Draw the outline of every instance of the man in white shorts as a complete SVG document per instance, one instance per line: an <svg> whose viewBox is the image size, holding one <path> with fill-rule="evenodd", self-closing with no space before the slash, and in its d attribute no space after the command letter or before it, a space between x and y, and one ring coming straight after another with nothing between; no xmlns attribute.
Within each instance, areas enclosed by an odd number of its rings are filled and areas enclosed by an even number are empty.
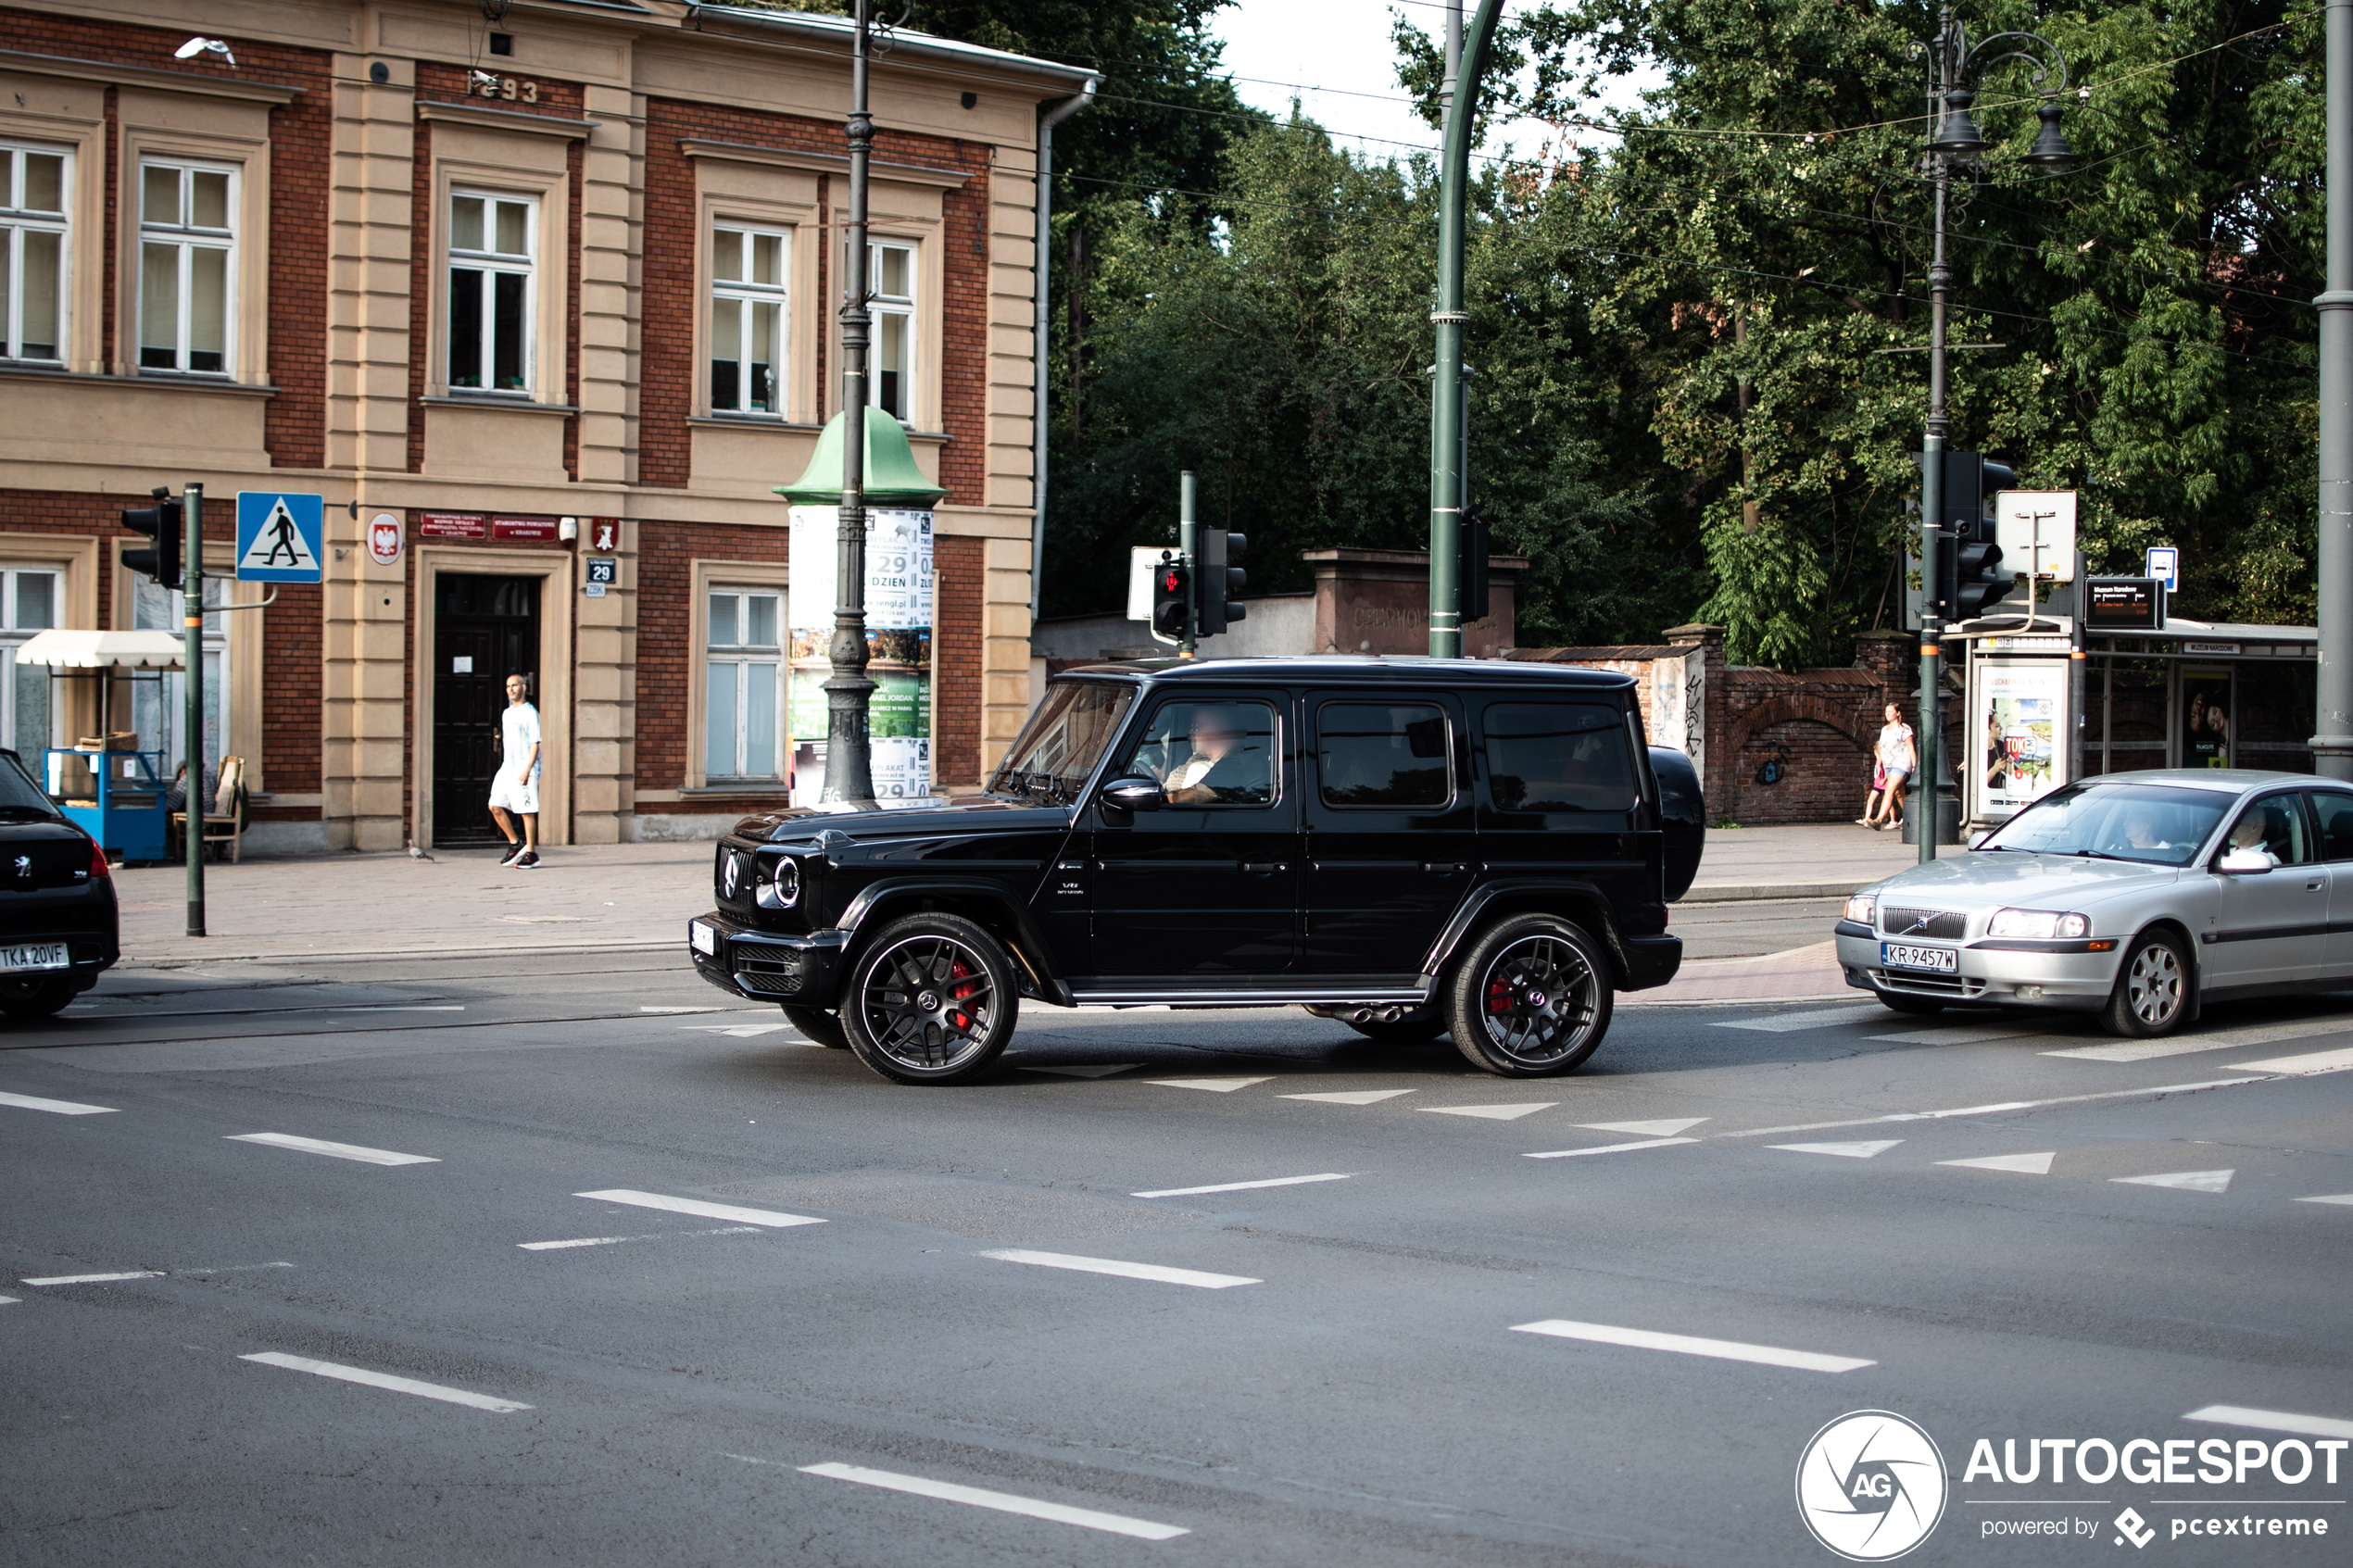
<svg viewBox="0 0 2353 1568"><path fill-rule="evenodd" d="M536 851L536 827L539 809L538 788L541 772L541 728L538 711L527 699L527 683L522 674L510 675L505 684L510 705L501 715L501 764L491 786L488 806L510 847L498 864L535 870L541 863ZM522 836L518 839L513 819L520 818Z"/></svg>

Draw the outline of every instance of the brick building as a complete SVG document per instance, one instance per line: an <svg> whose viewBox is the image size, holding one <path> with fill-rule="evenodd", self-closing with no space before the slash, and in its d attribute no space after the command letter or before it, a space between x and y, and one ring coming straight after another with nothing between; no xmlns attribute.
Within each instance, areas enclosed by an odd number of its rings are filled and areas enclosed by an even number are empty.
<svg viewBox="0 0 2353 1568"><path fill-rule="evenodd" d="M259 601L258 585L233 583L229 519L238 491L318 492L326 499L325 582L208 619L208 754L245 758L257 842L284 848L385 848L479 836L498 683L510 668L530 675L547 728L543 836L554 844L703 835L783 794L781 604L791 569L782 485L803 472L825 420L837 411L849 34L841 19L646 0L158 0L0 10L0 741L30 753L95 726L91 691L14 665L13 647L42 627L177 627L178 604L121 568L120 511L157 485L204 484L208 559L225 603ZM905 34L872 68L875 400L902 421L925 475L937 485L932 749L943 785L975 781L1018 728L1027 691L1035 151L1038 105L1076 92L1084 71ZM170 682L120 692L146 747L182 755ZM611 586L587 582L590 558L617 562Z"/></svg>

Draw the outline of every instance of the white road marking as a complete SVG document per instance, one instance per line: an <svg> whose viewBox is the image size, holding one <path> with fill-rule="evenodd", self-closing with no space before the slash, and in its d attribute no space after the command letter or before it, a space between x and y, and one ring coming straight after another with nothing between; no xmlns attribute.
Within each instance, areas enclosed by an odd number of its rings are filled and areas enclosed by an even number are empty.
<svg viewBox="0 0 2353 1568"><path fill-rule="evenodd" d="M1287 1094L1280 1097L1292 1099L1353 1106L1365 1106L1415 1092L1411 1088L1297 1094Z"/></svg>
<svg viewBox="0 0 2353 1568"><path fill-rule="evenodd" d="M835 1462L800 1467L801 1473L886 1489L1148 1540L1166 1540L1190 1533L1189 1529L988 1490Z"/></svg>
<svg viewBox="0 0 2353 1568"><path fill-rule="evenodd" d="M275 1133L228 1135L229 1141L243 1141L383 1166L396 1166L441 1161L436 1157L426 1157Z"/></svg>
<svg viewBox="0 0 2353 1568"><path fill-rule="evenodd" d="M1996 1114L2011 1111L2125 1098L2145 1098L2271 1082L2268 1076L2258 1075L2166 1085L2104 1091L2024 1101L2006 1102L1927 1111L1893 1113L1818 1123L1742 1129L1713 1135L1721 1137L1744 1137L1784 1135L1856 1127Z"/></svg>
<svg viewBox="0 0 2353 1568"><path fill-rule="evenodd" d="M115 1282L160 1277L165 1277L161 1271L134 1271L26 1278L21 1278L19 1283L28 1286L48 1286Z"/></svg>
<svg viewBox="0 0 2353 1568"><path fill-rule="evenodd" d="M2183 1419L2328 1438L2353 1438L2353 1422L2342 1419L2226 1405L2211 1405L2186 1413Z"/></svg>
<svg viewBox="0 0 2353 1568"><path fill-rule="evenodd" d="M2302 1202L2349 1206L2353 1206L2353 1194L2342 1194L2302 1198L2296 1200Z"/></svg>
<svg viewBox="0 0 2353 1568"><path fill-rule="evenodd" d="M1243 1087L1270 1081L1269 1077L1214 1077L1205 1078L1151 1080L1144 1082L1159 1086L1168 1086L1220 1093L1229 1093Z"/></svg>
<svg viewBox="0 0 2353 1568"><path fill-rule="evenodd" d="M292 1011L378 1012L403 1011L444 1012L467 1010L464 1005L371 1004L359 1005L321 1006L317 1008L286 1010Z"/></svg>
<svg viewBox="0 0 2353 1568"><path fill-rule="evenodd" d="M1259 1279L1121 1261L1020 1249L1003 1249L980 1252L983 1257L1012 1262L1213 1289L1220 1289L1262 1283Z"/></svg>
<svg viewBox="0 0 2353 1568"><path fill-rule="evenodd" d="M709 1013L728 1010L750 1010L738 1009L731 1009L719 1005L673 1006L640 1005L637 1010L644 1014L674 1015Z"/></svg>
<svg viewBox="0 0 2353 1568"><path fill-rule="evenodd" d="M2057 1151L1974 1158L1938 1161L1938 1165L2017 1173L2048 1174Z"/></svg>
<svg viewBox="0 0 2353 1568"><path fill-rule="evenodd" d="M1966 1044L2022 1037L2048 1034L2045 1027L2007 1027L1995 1025L1925 1029L1867 1036L1876 1042L1916 1044Z"/></svg>
<svg viewBox="0 0 2353 1568"><path fill-rule="evenodd" d="M1751 1362L1800 1370L1837 1374L1878 1364L1870 1360L1567 1320L1547 1320L1514 1326L1512 1331L1591 1342Z"/></svg>
<svg viewBox="0 0 2353 1568"><path fill-rule="evenodd" d="M1905 1140L1890 1139L1780 1145L1768 1147L1780 1150L1858 1159L1870 1159Z"/></svg>
<svg viewBox="0 0 2353 1568"><path fill-rule="evenodd" d="M723 1025L686 1025L680 1028L695 1032L705 1032L739 1038L751 1038L786 1030L791 1026L783 1022Z"/></svg>
<svg viewBox="0 0 2353 1568"><path fill-rule="evenodd" d="M1024 1066L1020 1070L1029 1072L1092 1079L1100 1078L1134 1069L1142 1065L1138 1063L1051 1066Z"/></svg>
<svg viewBox="0 0 2353 1568"><path fill-rule="evenodd" d="M2254 1046L2353 1030L2353 1021L2341 1019L2281 1025L2265 1025L2147 1040L2132 1040L2041 1053L2048 1056L2100 1061L2129 1062L2247 1046Z"/></svg>
<svg viewBox="0 0 2353 1568"><path fill-rule="evenodd" d="M239 1359L346 1382L391 1390L500 1413L524 1411L534 1408L526 1404L400 1376L278 1352L264 1352L243 1355Z"/></svg>
<svg viewBox="0 0 2353 1568"><path fill-rule="evenodd" d="M1833 1023L1862 1021L1878 1013L1877 1003L1863 1003L1766 1015L1747 1019L1714 1023L1718 1027L1775 1033L1791 1033ZM1873 1010L1868 1015L1863 1009Z"/></svg>
<svg viewBox="0 0 2353 1568"><path fill-rule="evenodd" d="M8 1093L0 1093L0 1105L69 1116L115 1113L118 1109Z"/></svg>
<svg viewBox="0 0 2353 1568"><path fill-rule="evenodd" d="M607 1189L574 1193L579 1198L683 1213L704 1218L776 1228L825 1223L824 1219L735 1206L628 1189Z"/></svg>
<svg viewBox="0 0 2353 1568"><path fill-rule="evenodd" d="M1503 1121L1512 1121L1552 1107L1560 1102L1534 1102L1529 1103L1416 1108L1425 1112L1449 1114Z"/></svg>
<svg viewBox="0 0 2353 1568"><path fill-rule="evenodd" d="M1152 1198L1215 1194L1235 1191L1252 1190L1330 1182L1348 1178L1354 1173L1320 1173L1309 1175L1266 1179L1131 1193L1131 1198Z"/></svg>
<svg viewBox="0 0 2353 1568"><path fill-rule="evenodd" d="M1704 1117L1579 1124L1583 1129L1620 1133L1645 1137L1672 1138L1709 1118Z"/></svg>
<svg viewBox="0 0 2353 1568"><path fill-rule="evenodd" d="M1667 1137L1598 1147L1525 1154L1526 1158L1545 1160L1631 1151L1672 1146L1694 1144L1701 1140L1688 1137Z"/></svg>
<svg viewBox="0 0 2353 1568"><path fill-rule="evenodd" d="M742 1225L709 1230L621 1236L576 1238L517 1244L520 1248L530 1250L549 1250L607 1246L632 1242L678 1237L755 1233L760 1227Z"/></svg>
<svg viewBox="0 0 2353 1568"><path fill-rule="evenodd" d="M2220 1194L2226 1191L2234 1173L2234 1170L2186 1172L2112 1178L2112 1182L2130 1185L2144 1185L2164 1188Z"/></svg>
<svg viewBox="0 0 2353 1568"><path fill-rule="evenodd" d="M0 1297L0 1306L20 1304L19 1299L15 1298Z"/></svg>
<svg viewBox="0 0 2353 1568"><path fill-rule="evenodd" d="M2326 1073L2353 1069L2353 1047L2335 1050L2237 1064L2240 1070L2294 1075Z"/></svg>

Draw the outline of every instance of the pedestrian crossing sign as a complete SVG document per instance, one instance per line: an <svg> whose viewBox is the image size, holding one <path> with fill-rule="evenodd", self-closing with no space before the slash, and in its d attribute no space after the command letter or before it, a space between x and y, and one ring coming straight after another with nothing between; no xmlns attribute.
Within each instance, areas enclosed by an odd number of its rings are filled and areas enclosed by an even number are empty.
<svg viewBox="0 0 2353 1568"><path fill-rule="evenodd" d="M323 533L323 497L317 494L269 492L240 492L237 496L237 562L235 575L241 581L312 583L321 582Z"/></svg>

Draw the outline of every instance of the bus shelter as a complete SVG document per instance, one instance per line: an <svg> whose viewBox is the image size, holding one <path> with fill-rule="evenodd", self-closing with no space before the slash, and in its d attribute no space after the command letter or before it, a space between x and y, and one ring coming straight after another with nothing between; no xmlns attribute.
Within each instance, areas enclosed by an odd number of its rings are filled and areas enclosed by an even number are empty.
<svg viewBox="0 0 2353 1568"><path fill-rule="evenodd" d="M67 816L83 827L107 852L126 861L158 861L164 859L169 811L162 752L138 750L135 734L114 731L115 688L121 681L160 680L165 673L182 669L182 638L163 631L59 630L41 632L17 650L19 665L47 665L52 682L81 680L95 683L95 701L81 710L97 713L97 734L71 746L50 746L44 757L44 787ZM52 712L68 711L67 705L52 701Z"/></svg>

